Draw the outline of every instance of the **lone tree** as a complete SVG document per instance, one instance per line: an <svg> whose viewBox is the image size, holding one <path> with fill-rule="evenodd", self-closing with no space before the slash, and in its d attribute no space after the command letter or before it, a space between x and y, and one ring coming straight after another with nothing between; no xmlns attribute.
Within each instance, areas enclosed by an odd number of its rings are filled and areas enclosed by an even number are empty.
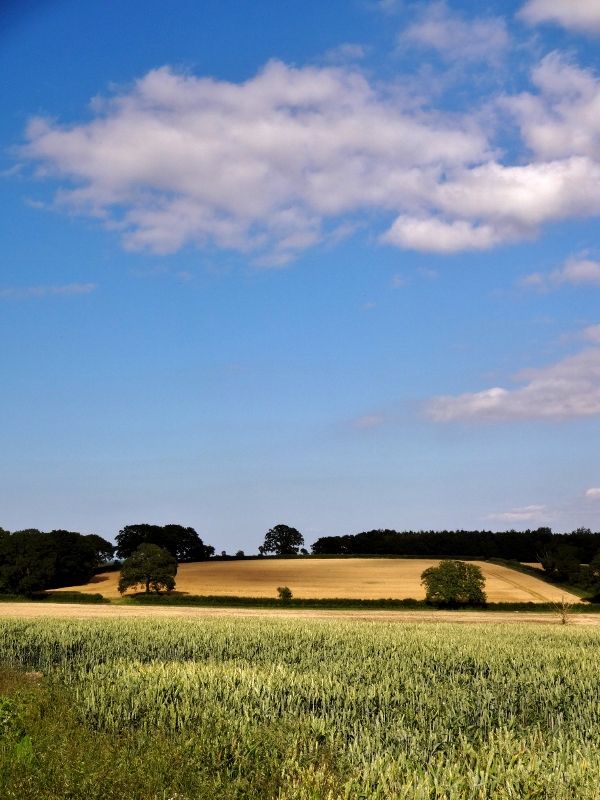
<svg viewBox="0 0 600 800"><path fill-rule="evenodd" d="M485 579L480 568L475 565L456 560L444 560L436 567L430 567L421 574L421 582L426 588L426 600L439 606L480 605L485 605L487 597L484 591Z"/></svg>
<svg viewBox="0 0 600 800"><path fill-rule="evenodd" d="M274 553L277 555L297 555L300 547L304 546L304 540L302 534L295 528L282 524L276 525L267 532L262 546L261 553Z"/></svg>
<svg viewBox="0 0 600 800"><path fill-rule="evenodd" d="M146 594L152 590L158 593L162 590L169 592L175 588L175 576L177 572L177 561L168 551L153 544L141 544L134 553L123 562L118 587L119 591L122 595L128 588L133 588L144 585Z"/></svg>

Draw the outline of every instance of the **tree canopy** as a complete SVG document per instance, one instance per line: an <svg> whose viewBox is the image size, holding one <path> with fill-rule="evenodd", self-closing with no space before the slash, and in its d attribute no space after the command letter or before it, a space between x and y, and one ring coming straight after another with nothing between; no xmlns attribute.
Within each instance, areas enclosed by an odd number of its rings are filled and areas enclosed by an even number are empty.
<svg viewBox="0 0 600 800"><path fill-rule="evenodd" d="M127 558L133 554L141 544L154 544L166 550L180 562L188 562L205 560L214 554L214 547L205 545L197 533L193 528L175 524L168 524L163 526L143 523L127 525L116 535L117 553L120 558Z"/></svg>
<svg viewBox="0 0 600 800"><path fill-rule="evenodd" d="M445 606L472 605L486 605L486 595L484 591L485 579L481 570L477 565L455 560L444 560L436 567L430 567L421 574L421 582L426 586L426 601Z"/></svg>
<svg viewBox="0 0 600 800"><path fill-rule="evenodd" d="M96 534L86 535L64 530L54 530L48 533L42 532L36 529L27 529L9 534L5 530L0 536L0 593L19 594L29 594L47 589L87 583L96 569L112 557L114 546Z"/></svg>
<svg viewBox="0 0 600 800"><path fill-rule="evenodd" d="M162 590L169 592L175 588L175 576L177 572L177 560L167 550L154 544L144 543L139 546L134 553L123 562L118 587L120 594L124 593L127 589L143 586L146 593L153 591L158 593Z"/></svg>
<svg viewBox="0 0 600 800"><path fill-rule="evenodd" d="M301 533L295 528L282 524L276 525L267 532L262 547L262 551L267 553L271 552L277 555L297 555L299 550L304 544L304 539Z"/></svg>

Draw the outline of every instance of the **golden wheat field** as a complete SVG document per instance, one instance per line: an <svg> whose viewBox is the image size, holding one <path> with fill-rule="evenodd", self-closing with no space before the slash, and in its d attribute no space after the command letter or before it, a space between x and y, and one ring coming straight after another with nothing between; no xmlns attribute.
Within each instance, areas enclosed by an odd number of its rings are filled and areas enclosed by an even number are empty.
<svg viewBox="0 0 600 800"><path fill-rule="evenodd" d="M354 599L409 598L423 599L425 595L419 579L423 570L440 562L436 559L387 559L383 558L329 559L267 559L199 562L179 565L176 581L176 592L200 595L233 595L245 597L276 597L278 586L288 586L297 598L350 598ZM486 590L489 602L556 602L563 597L570 602L577 602L579 598L536 578L499 565L474 561L481 568L486 579ZM119 597L117 571L98 574L89 584L68 588L87 593L100 593L109 599Z"/></svg>

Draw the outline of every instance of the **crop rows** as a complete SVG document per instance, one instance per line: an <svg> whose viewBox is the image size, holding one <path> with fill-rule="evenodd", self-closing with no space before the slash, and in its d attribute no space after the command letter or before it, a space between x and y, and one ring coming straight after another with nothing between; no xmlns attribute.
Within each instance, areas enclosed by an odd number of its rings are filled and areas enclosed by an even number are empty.
<svg viewBox="0 0 600 800"><path fill-rule="evenodd" d="M72 689L79 717L95 729L120 734L130 730L171 732L173 736L210 736L224 754L223 770L241 770L257 731L276 726L286 738L285 757L271 763L262 750L265 770L278 770L285 779L278 798L401 798L428 799L539 798L591 800L598 797L600 710L600 638L594 629L495 625L372 624L245 620L215 621L91 620L87 622L50 620L29 622L0 619L3 660L10 665L41 670Z"/></svg>

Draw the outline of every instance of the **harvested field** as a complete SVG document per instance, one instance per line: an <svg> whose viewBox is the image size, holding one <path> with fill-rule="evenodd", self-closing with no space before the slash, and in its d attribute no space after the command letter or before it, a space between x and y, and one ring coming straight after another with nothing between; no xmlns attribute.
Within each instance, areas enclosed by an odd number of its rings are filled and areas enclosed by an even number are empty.
<svg viewBox="0 0 600 800"><path fill-rule="evenodd" d="M267 559L200 562L180 565L177 577L177 592L200 595L233 595L243 597L277 597L277 586L289 586L296 598L346 598L359 599L412 598L423 599L425 595L419 579L423 570L439 563L439 559L388 559L382 558L334 559ZM489 602L558 602L562 597L569 602L578 602L579 598L532 576L498 565L485 562L473 562L480 566L486 578L486 590ZM118 598L118 572L109 572L98 575L88 584L68 589L87 593L99 593L108 598Z"/></svg>

